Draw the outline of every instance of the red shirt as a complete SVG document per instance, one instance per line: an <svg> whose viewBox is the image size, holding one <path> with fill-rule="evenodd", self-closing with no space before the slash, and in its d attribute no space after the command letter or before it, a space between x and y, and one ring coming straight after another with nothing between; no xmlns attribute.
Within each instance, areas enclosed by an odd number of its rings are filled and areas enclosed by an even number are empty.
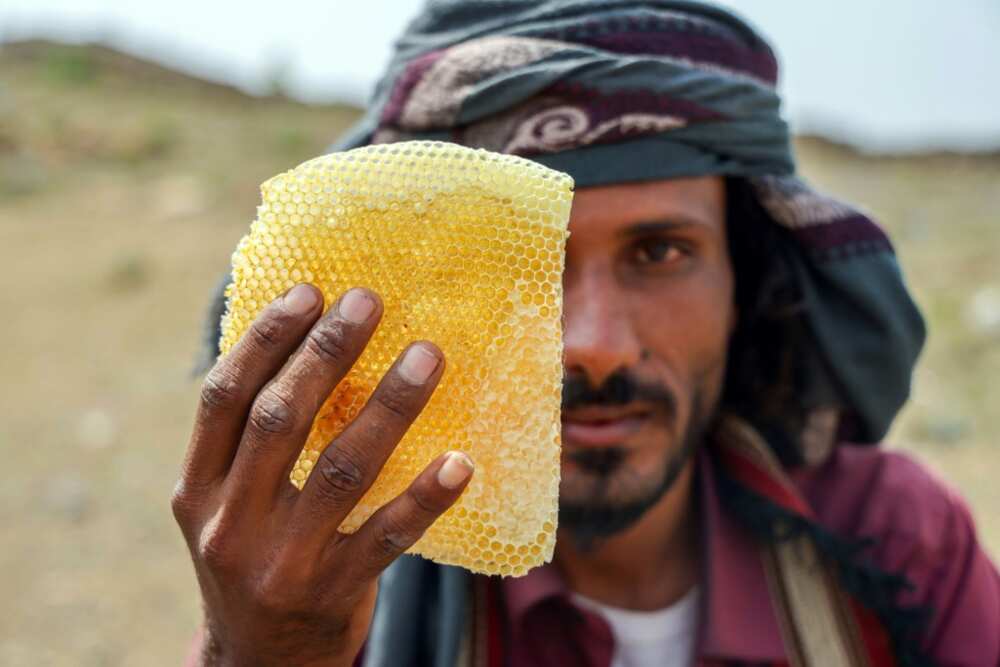
<svg viewBox="0 0 1000 667"><path fill-rule="evenodd" d="M792 477L824 526L844 537L874 537L877 541L871 554L878 567L905 575L915 586L901 602L931 606L934 612L923 647L940 665L1000 666L1000 576L977 542L970 514L961 499L920 465L902 453L871 447L840 445L825 466ZM763 567L755 545L735 521L723 512L715 495L712 460L704 454L699 458L703 547L702 615L697 654L699 664L729 661L744 663L773 663L786 661L777 616L773 609ZM614 651L614 639L607 623L598 615L574 605L557 569L551 563L519 578L502 582L512 667L609 667Z"/></svg>

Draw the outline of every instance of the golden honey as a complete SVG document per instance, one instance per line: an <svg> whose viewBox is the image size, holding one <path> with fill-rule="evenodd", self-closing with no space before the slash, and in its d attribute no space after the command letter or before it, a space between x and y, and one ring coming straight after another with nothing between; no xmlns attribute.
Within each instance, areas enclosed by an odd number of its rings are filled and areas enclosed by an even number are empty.
<svg viewBox="0 0 1000 667"><path fill-rule="evenodd" d="M562 275L573 184L571 177L521 158L439 142L406 142L361 148L316 158L265 182L256 220L233 254L227 313L223 319L221 350L226 354L266 304L299 281L320 287L329 305L351 286L366 286L376 291L385 302L382 322L360 359L322 407L290 479L300 489L323 448L352 420L399 353L414 339L428 339L439 345L447 357L446 371L431 400L395 450L376 481L341 527L352 533L377 509L396 496L437 456L452 449L464 451L476 462L476 473L460 500L409 550L433 560L488 574L519 575L551 559L555 541L559 481Z"/></svg>

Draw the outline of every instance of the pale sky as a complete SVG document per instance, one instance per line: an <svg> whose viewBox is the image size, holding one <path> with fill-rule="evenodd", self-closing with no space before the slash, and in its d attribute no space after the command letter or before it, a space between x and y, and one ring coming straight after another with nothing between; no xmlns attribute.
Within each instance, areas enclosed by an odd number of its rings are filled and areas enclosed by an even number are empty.
<svg viewBox="0 0 1000 667"><path fill-rule="evenodd" d="M786 114L796 129L819 132L874 150L903 150L925 148L1000 149L1000 0L841 0L835 3L816 0L725 0L719 3L735 9L772 39L782 61ZM280 0L269 3L201 0L170 0L166 2L131 2L121 0L0 0L0 42L36 36L73 41L96 40L192 73L258 91L279 62L287 66L293 94L313 102L341 99L361 104L388 59L392 40L421 5L421 0L382 0L354 1Z"/></svg>

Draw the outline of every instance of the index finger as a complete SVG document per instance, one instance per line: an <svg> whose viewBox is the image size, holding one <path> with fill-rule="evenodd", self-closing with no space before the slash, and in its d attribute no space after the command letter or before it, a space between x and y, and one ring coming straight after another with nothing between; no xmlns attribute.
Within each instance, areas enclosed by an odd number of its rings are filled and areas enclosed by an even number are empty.
<svg viewBox="0 0 1000 667"><path fill-rule="evenodd" d="M382 379L358 415L321 453L296 503L297 509L290 522L290 529L303 544L310 544L319 549L330 541L344 519L371 486L394 449L426 404L442 376L445 360L439 348L426 340L410 344Z"/></svg>
<svg viewBox="0 0 1000 667"><path fill-rule="evenodd" d="M222 479L226 474L234 458L252 402L260 390L281 368L321 313L324 298L319 290L308 284L299 284L269 304L259 315L229 353L217 361L206 377L202 387L192 435L182 468L181 483L198 487L209 485Z"/></svg>

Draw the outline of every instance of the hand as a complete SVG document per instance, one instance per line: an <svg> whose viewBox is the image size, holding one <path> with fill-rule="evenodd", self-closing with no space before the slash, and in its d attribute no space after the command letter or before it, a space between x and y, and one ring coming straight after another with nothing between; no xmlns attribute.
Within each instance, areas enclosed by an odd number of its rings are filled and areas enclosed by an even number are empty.
<svg viewBox="0 0 1000 667"><path fill-rule="evenodd" d="M366 289L351 290L321 318L323 296L311 285L298 285L267 307L228 355L220 359L206 377L186 458L172 500L173 511L191 551L204 602L206 627L203 661L208 664L257 665L350 665L366 638L373 611L379 574L414 542L461 495L472 472L472 462L461 453L448 453L431 463L401 495L377 511L351 536L337 529L375 479L393 449L425 405L443 373L444 360L439 348L425 341L410 345L381 381L363 410L321 454L301 493L292 486L288 476L308 434L317 410L358 358L382 315L379 297Z"/></svg>

